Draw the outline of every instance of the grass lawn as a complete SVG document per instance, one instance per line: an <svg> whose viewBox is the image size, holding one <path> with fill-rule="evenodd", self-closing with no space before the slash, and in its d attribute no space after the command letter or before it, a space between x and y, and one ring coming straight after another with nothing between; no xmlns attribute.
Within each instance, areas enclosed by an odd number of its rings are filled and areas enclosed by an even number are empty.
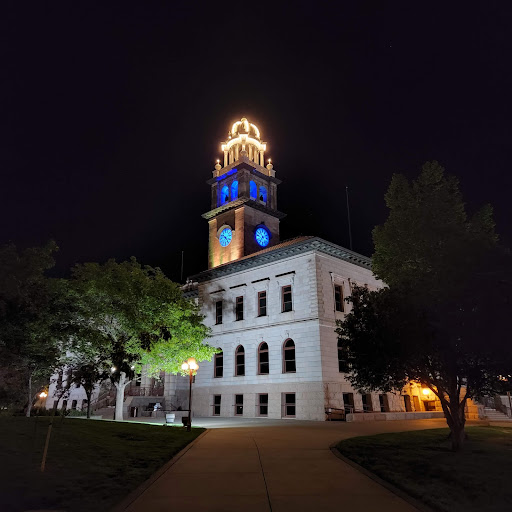
<svg viewBox="0 0 512 512"><path fill-rule="evenodd" d="M55 417L48 454L45 473L40 472L41 459L49 418L0 417L0 452L1 456L0 485L0 509L11 512L47 508L77 512L86 511L107 511L140 484L190 442L205 430L193 428L190 434L178 427L168 427L130 423L122 423Z"/></svg>
<svg viewBox="0 0 512 512"><path fill-rule="evenodd" d="M454 512L512 510L512 428L490 427L466 427L468 438L462 451L457 453L450 452L450 444L447 440L449 429L439 429L378 435L353 438L341 442L336 446L342 454L436 510Z"/></svg>

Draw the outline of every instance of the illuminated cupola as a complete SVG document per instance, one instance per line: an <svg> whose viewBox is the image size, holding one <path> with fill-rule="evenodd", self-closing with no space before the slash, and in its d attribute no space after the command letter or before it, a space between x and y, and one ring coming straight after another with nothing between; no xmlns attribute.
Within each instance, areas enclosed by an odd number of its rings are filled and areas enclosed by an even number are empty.
<svg viewBox="0 0 512 512"><path fill-rule="evenodd" d="M234 123L228 135L228 140L222 143L221 148L224 153L224 167L238 160L241 155L245 154L249 159L257 164L264 165L264 153L266 149L266 143L261 141L259 129L253 124L248 122L247 118L242 118L241 120Z"/></svg>
<svg viewBox="0 0 512 512"><path fill-rule="evenodd" d="M207 182L211 187L211 210L202 216L209 221L209 268L233 261L279 243L279 220L286 215L277 210L277 186L282 182L275 177L275 172L269 158L268 165L264 167L266 143L261 141L259 129L245 118L233 124L228 134L228 140L222 143L221 148L224 153L224 167L218 160L213 171L213 178Z"/></svg>

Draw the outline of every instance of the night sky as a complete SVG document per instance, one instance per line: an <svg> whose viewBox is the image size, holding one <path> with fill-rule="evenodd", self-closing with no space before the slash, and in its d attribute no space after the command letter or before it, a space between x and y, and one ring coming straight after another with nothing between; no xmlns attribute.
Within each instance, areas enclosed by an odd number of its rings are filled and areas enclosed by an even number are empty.
<svg viewBox="0 0 512 512"><path fill-rule="evenodd" d="M459 179L470 212L487 201L494 205L497 228L505 244L512 246L511 110L512 102L512 11L509 2L469 2L452 7L449 2L382 2L377 6L361 2L325 3L306 1L273 4L228 2L201 5L188 2L4 2L0 8L1 60L0 164L2 180L0 243L12 241L20 246L38 245L55 238L60 247L57 270L64 275L73 263L135 256L143 263L161 267L170 277L179 281L181 252L185 252L185 276L207 268L207 223L200 215L208 210L210 193L207 183L231 123L245 116L259 128L282 184L279 189L279 209L289 215L281 223L281 239L309 233L348 247L345 186L349 185L354 251L372 255L371 228L385 221L387 213L383 197L394 171L415 177L424 161L435 159Z"/></svg>

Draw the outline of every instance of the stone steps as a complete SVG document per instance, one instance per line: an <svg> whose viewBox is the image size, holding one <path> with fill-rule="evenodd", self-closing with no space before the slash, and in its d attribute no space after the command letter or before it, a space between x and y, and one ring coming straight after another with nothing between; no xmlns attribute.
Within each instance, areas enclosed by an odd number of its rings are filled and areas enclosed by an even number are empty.
<svg viewBox="0 0 512 512"><path fill-rule="evenodd" d="M487 419L493 421L508 421L512 422L512 418L509 417L503 413L494 409L486 408L484 408L484 414Z"/></svg>

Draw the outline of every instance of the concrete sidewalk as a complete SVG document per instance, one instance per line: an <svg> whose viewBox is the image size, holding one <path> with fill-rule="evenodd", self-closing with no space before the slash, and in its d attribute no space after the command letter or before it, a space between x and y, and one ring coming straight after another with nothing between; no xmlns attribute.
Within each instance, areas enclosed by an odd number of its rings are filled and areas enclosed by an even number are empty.
<svg viewBox="0 0 512 512"><path fill-rule="evenodd" d="M301 422L239 428L222 428L210 430L175 463L124 509L128 512L159 512L187 508L195 512L264 511L278 512L341 509L353 511L406 512L418 511L413 506L333 455L329 448L331 444L348 437L380 433L446 427L445 420L429 420L372 422L365 423Z"/></svg>

